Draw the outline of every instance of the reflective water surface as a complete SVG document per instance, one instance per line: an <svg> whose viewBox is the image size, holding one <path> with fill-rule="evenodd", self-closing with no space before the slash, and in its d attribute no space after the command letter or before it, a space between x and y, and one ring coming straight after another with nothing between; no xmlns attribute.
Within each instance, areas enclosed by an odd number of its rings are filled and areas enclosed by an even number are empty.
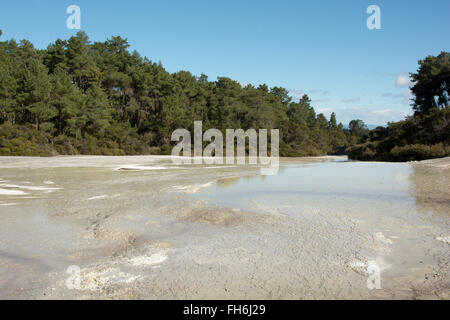
<svg viewBox="0 0 450 320"><path fill-rule="evenodd" d="M173 165L168 157L79 157L48 158L0 158L0 297L35 299L62 298L85 298L226 299L230 298L283 299L450 298L449 261L450 159L423 163L373 163L350 162L344 157L282 159L278 175L260 176L258 166ZM80 287L71 290L66 283L75 275L66 271L72 264L80 268ZM378 275L381 288L370 290L366 282ZM380 275L373 274L369 265L375 265Z"/></svg>

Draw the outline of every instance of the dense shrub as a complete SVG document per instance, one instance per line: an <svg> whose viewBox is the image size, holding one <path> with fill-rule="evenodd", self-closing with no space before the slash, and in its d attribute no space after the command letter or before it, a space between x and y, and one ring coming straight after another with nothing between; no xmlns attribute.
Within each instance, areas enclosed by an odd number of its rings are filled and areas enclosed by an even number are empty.
<svg viewBox="0 0 450 320"><path fill-rule="evenodd" d="M393 148L390 152L391 157L398 161L416 161L434 158L438 158L448 156L450 155L450 146L445 146L441 143L433 145L426 145L416 144L403 146L401 147L397 146Z"/></svg>
<svg viewBox="0 0 450 320"><path fill-rule="evenodd" d="M379 128L372 130L366 142L346 148L350 159L365 160L398 161L407 161L420 160L450 156L450 106L440 110L436 108L431 110L427 114L411 116L402 121L390 123L386 129Z"/></svg>
<svg viewBox="0 0 450 320"><path fill-rule="evenodd" d="M23 126L19 126L6 122L0 126L0 155L5 156L47 156L56 155L57 153L52 147L49 141L49 135L44 132L36 130L32 125Z"/></svg>

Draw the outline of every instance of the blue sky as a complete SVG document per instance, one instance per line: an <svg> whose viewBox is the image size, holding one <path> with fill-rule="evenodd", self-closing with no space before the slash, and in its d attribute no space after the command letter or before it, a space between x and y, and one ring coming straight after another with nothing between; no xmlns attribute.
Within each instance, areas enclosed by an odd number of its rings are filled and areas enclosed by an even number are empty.
<svg viewBox="0 0 450 320"><path fill-rule="evenodd" d="M450 51L450 0L417 1L395 0L364 0L268 1L233 0L221 1L130 0L126 1L80 0L25 0L3 1L0 8L0 27L3 31L2 39L29 39L40 49L59 38L66 39L78 31L66 29L67 7L74 4L81 8L81 27L93 41L102 41L114 35L120 35L128 39L132 49L154 61L161 61L168 71L188 70L197 76L204 72L212 81L218 76L225 76L246 83L286 87L295 98L306 92L310 97L317 111L328 115L335 110L339 121L345 123L358 117L369 124L384 124L388 121L397 121L410 114L408 82L404 75L417 70L417 61L429 55L435 55L442 51ZM367 7L374 4L381 8L381 30L370 30L366 28Z"/></svg>

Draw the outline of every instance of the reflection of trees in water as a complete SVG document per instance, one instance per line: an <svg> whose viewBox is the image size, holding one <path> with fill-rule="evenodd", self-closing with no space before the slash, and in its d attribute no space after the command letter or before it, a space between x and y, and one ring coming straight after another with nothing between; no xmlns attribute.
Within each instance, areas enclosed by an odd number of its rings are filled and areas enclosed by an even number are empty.
<svg viewBox="0 0 450 320"><path fill-rule="evenodd" d="M240 178L239 176L230 176L232 177L227 177L220 179L217 181L217 185L220 187L226 187L237 184L239 182Z"/></svg>
<svg viewBox="0 0 450 320"><path fill-rule="evenodd" d="M228 187L234 185L236 185L241 179L246 180L251 180L257 178L261 179L261 181L264 181L266 178L266 176L255 174L254 175L240 176L234 176L222 178L217 181L217 185L220 187Z"/></svg>
<svg viewBox="0 0 450 320"><path fill-rule="evenodd" d="M261 182L264 182L267 178L267 176L259 174L248 174L250 175L236 176L231 176L222 178L218 180L217 181L217 185L220 187L228 187L234 185L236 185L241 179L245 180L260 179ZM280 167L277 174L284 172L285 168L281 165Z"/></svg>
<svg viewBox="0 0 450 320"><path fill-rule="evenodd" d="M411 190L412 194L415 198L417 209L426 212L431 211L436 214L450 214L450 170L446 169L429 167L418 165L412 165L412 173L409 178L411 182Z"/></svg>

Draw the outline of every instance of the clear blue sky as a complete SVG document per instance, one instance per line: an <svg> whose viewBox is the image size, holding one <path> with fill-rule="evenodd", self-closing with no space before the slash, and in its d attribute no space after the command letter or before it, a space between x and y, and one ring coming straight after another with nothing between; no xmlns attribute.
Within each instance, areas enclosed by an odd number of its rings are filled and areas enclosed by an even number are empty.
<svg viewBox="0 0 450 320"><path fill-rule="evenodd" d="M66 28L66 8L73 3L81 8L82 28L93 41L103 41L113 35L120 35L128 39L132 49L154 61L161 61L168 71L188 70L197 76L204 72L212 80L219 76L225 76L246 83L286 87L294 97L306 92L311 98L315 109L328 115L335 110L339 121L346 122L357 117L369 124L380 124L401 119L412 112L408 101L410 91L400 75L417 70L417 60L450 49L450 0L415 1L411 0L346 0L240 1L190 0L176 1L130 0L126 1L80 0L25 0L3 1L0 7L0 27L3 31L2 39L29 39L40 49L59 38L66 39L77 32ZM371 3L381 7L381 30L368 30L366 9Z"/></svg>

